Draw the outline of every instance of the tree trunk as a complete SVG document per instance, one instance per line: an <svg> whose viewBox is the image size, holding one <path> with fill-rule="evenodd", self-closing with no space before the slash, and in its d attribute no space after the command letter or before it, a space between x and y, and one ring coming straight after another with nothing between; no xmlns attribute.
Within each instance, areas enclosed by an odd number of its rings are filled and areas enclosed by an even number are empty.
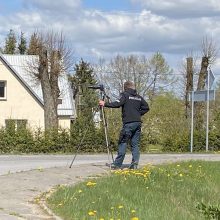
<svg viewBox="0 0 220 220"><path fill-rule="evenodd" d="M190 114L190 105L188 97L189 97L189 92L193 91L193 59L192 57L188 57L187 60L187 73L186 77L187 79L186 84L185 101L185 114L186 118L188 118Z"/></svg>
<svg viewBox="0 0 220 220"><path fill-rule="evenodd" d="M207 71L209 63L209 58L207 57L203 57L202 59L201 66L201 70L200 70L198 82L197 87L197 91L202 90L204 90L205 86L205 84L207 76ZM200 102L196 102L195 105L196 125L195 123L195 126L197 130L199 130L203 128L204 120L204 103Z"/></svg>
<svg viewBox="0 0 220 220"><path fill-rule="evenodd" d="M50 62L51 62L50 69L50 84L52 92L52 94L56 108L57 110L58 104L58 99L60 95L60 92L58 82L59 75L61 74L61 61L59 57L59 52L57 51L53 51L51 55Z"/></svg>
<svg viewBox="0 0 220 220"><path fill-rule="evenodd" d="M40 60L39 69L39 74L42 88L44 104L44 116L45 126L45 130L53 129L57 129L58 127L57 107L56 106L54 100L52 91L50 83L49 75L48 70L48 63L47 50L45 49L43 49L41 54L39 56L39 62Z"/></svg>

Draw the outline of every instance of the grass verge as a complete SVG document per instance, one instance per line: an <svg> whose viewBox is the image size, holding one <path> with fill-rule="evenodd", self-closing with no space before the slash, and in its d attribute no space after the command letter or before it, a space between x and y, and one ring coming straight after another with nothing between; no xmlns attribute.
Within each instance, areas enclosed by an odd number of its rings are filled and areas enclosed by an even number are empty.
<svg viewBox="0 0 220 220"><path fill-rule="evenodd" d="M218 215L220 200L220 162L191 161L186 162L156 166L148 165L139 170L129 170L115 171L112 175L83 182L71 187L59 187L55 193L47 200L49 207L58 215L67 220L128 220L142 220L175 219L180 220L203 219L207 218L214 219L220 219ZM209 207L215 207L218 213L214 217L204 214L204 210L198 208L201 204Z"/></svg>

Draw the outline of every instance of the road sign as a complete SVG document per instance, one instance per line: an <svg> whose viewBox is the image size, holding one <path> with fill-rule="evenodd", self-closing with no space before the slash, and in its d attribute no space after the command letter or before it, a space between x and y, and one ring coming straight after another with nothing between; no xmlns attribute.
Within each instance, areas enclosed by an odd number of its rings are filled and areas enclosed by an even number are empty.
<svg viewBox="0 0 220 220"><path fill-rule="evenodd" d="M192 101L192 92L193 94L193 99L194 103L196 101L200 102L198 101L208 101L208 99L210 100L214 100L215 98L215 90L202 90L198 91L194 91L190 92L189 100ZM209 91L209 94L208 93ZM208 97L209 96L209 99Z"/></svg>
<svg viewBox="0 0 220 220"><path fill-rule="evenodd" d="M207 76L206 84L206 88L210 90L212 87L215 80L215 77L211 70L211 68L208 73L209 74L209 78ZM209 79L209 83L208 82ZM209 86L207 85L209 84Z"/></svg>

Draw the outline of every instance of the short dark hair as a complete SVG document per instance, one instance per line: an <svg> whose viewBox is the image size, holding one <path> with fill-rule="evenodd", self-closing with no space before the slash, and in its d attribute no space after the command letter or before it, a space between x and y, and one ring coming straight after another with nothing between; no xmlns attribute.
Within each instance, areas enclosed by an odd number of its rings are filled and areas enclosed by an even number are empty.
<svg viewBox="0 0 220 220"><path fill-rule="evenodd" d="M126 81L124 84L124 90L126 90L130 88L130 89L134 89L135 87L134 83L130 81Z"/></svg>

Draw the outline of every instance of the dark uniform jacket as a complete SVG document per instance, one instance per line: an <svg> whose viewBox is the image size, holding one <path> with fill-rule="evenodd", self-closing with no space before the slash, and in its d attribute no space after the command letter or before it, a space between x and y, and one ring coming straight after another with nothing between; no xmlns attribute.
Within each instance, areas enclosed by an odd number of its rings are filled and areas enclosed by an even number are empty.
<svg viewBox="0 0 220 220"><path fill-rule="evenodd" d="M114 102L109 103L105 103L105 107L113 108L117 108L122 107L122 119L123 123L137 122L141 122L141 116L148 112L149 111L149 107L147 103L143 98L142 96L138 95L134 89L127 89L125 92L121 93L121 96L119 100Z"/></svg>

